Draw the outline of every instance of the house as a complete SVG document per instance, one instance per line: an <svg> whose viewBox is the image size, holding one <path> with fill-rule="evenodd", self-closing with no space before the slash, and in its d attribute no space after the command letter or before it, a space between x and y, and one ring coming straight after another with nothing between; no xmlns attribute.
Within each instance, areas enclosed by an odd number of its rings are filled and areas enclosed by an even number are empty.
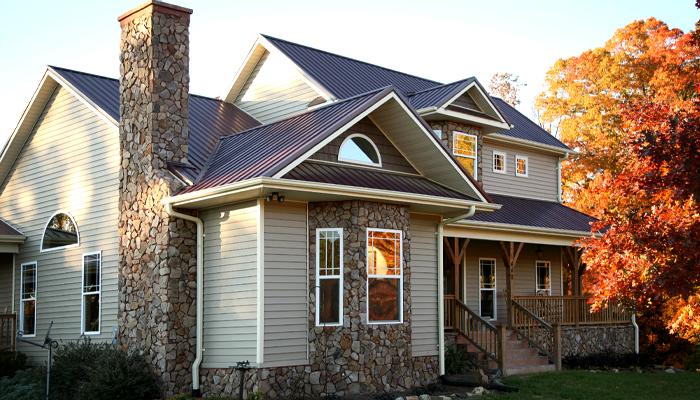
<svg viewBox="0 0 700 400"><path fill-rule="evenodd" d="M50 66L0 157L0 300L5 340L39 364L46 358L42 350L12 340L13 323L24 338L43 337L52 323L51 337L63 341L88 337L146 351L168 394L191 390L208 395L233 392L238 386L237 362L250 361L248 390L261 390L271 398L295 393L342 394L404 390L434 381L445 372L446 346L465 345L481 364L499 367L506 374L555 369L564 355L634 350L635 332L631 312L614 306L591 314L580 284L583 269L575 241L591 234L591 218L561 204L561 161L574 152L502 100L491 97L475 78L444 84L261 34L220 99L189 94L189 9L152 0L121 16L120 80Z"/></svg>

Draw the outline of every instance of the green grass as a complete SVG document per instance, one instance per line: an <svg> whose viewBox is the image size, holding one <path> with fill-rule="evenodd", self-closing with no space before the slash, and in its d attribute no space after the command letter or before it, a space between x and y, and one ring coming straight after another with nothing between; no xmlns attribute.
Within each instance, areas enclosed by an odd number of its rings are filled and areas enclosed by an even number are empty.
<svg viewBox="0 0 700 400"><path fill-rule="evenodd" d="M500 393L487 396L487 398L499 399L562 399L573 400L606 399L614 400L633 399L637 400L652 399L666 399L679 400L700 398L700 374L695 372L685 372L673 374L661 372L647 373L625 372L616 373L610 372L598 372L594 373L586 370L571 370L558 373L550 373L504 378L504 383L518 387L521 391L514 393Z"/></svg>

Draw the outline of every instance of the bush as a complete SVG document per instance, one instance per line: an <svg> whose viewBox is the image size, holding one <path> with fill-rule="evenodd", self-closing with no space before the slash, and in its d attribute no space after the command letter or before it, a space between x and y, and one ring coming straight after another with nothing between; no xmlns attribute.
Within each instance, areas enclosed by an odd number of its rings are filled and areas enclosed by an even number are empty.
<svg viewBox="0 0 700 400"><path fill-rule="evenodd" d="M16 371L23 370L26 366L26 356L22 353L18 352L0 351L0 377L10 377L14 375Z"/></svg>
<svg viewBox="0 0 700 400"><path fill-rule="evenodd" d="M612 368L625 368L634 366L647 365L648 363L645 358L633 353L620 354L613 351L600 353L583 356L568 356L562 359L562 363L569 368L578 369L603 368L603 369Z"/></svg>
<svg viewBox="0 0 700 400"><path fill-rule="evenodd" d="M45 370L42 368L35 368L16 371L12 377L4 377L0 378L0 400L39 400L44 398L44 384Z"/></svg>
<svg viewBox="0 0 700 400"><path fill-rule="evenodd" d="M447 347L445 357L445 372L450 375L455 374L461 374L465 372L468 368L469 364L466 352L462 347L454 344Z"/></svg>

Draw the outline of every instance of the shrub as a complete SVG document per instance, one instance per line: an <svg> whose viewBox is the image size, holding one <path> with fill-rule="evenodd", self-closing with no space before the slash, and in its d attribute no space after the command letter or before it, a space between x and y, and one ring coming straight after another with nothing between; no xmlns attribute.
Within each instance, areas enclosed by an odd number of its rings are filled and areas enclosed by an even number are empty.
<svg viewBox="0 0 700 400"><path fill-rule="evenodd" d="M460 346L453 344L447 347L445 357L445 370L446 374L460 374L465 372L469 366L466 351Z"/></svg>
<svg viewBox="0 0 700 400"><path fill-rule="evenodd" d="M10 377L14 375L16 371L23 370L26 366L26 356L22 353L18 352L0 351L0 377Z"/></svg>
<svg viewBox="0 0 700 400"><path fill-rule="evenodd" d="M611 350L608 352L593 354L582 356L568 356L562 359L562 363L569 368L579 369L602 368L624 368L633 366L646 365L647 363L644 357L633 353L620 354Z"/></svg>
<svg viewBox="0 0 700 400"><path fill-rule="evenodd" d="M69 342L61 345L54 354L54 359L51 374L51 395L53 399L60 400L72 400L76 398L81 386L86 380L88 375L93 368L96 360L102 352L106 350L108 345L104 344L93 343L88 339Z"/></svg>
<svg viewBox="0 0 700 400"><path fill-rule="evenodd" d="M0 378L0 400L39 400L44 398L44 384L45 370L42 368L35 368L16 371L12 377L4 377Z"/></svg>

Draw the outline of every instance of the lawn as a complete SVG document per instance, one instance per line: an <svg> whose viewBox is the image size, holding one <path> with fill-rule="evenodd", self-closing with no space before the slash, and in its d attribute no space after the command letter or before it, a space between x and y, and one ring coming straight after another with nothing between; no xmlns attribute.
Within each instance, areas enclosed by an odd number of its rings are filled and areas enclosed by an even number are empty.
<svg viewBox="0 0 700 400"><path fill-rule="evenodd" d="M674 374L662 372L647 373L627 372L614 373L610 372L598 372L594 373L586 370L572 370L559 373L549 373L505 378L504 383L519 387L520 391L515 393L500 393L487 396L487 398L502 399L562 399L573 400L604 399L633 399L637 400L650 399L666 399L679 400L700 398L700 373L692 372L683 372Z"/></svg>

